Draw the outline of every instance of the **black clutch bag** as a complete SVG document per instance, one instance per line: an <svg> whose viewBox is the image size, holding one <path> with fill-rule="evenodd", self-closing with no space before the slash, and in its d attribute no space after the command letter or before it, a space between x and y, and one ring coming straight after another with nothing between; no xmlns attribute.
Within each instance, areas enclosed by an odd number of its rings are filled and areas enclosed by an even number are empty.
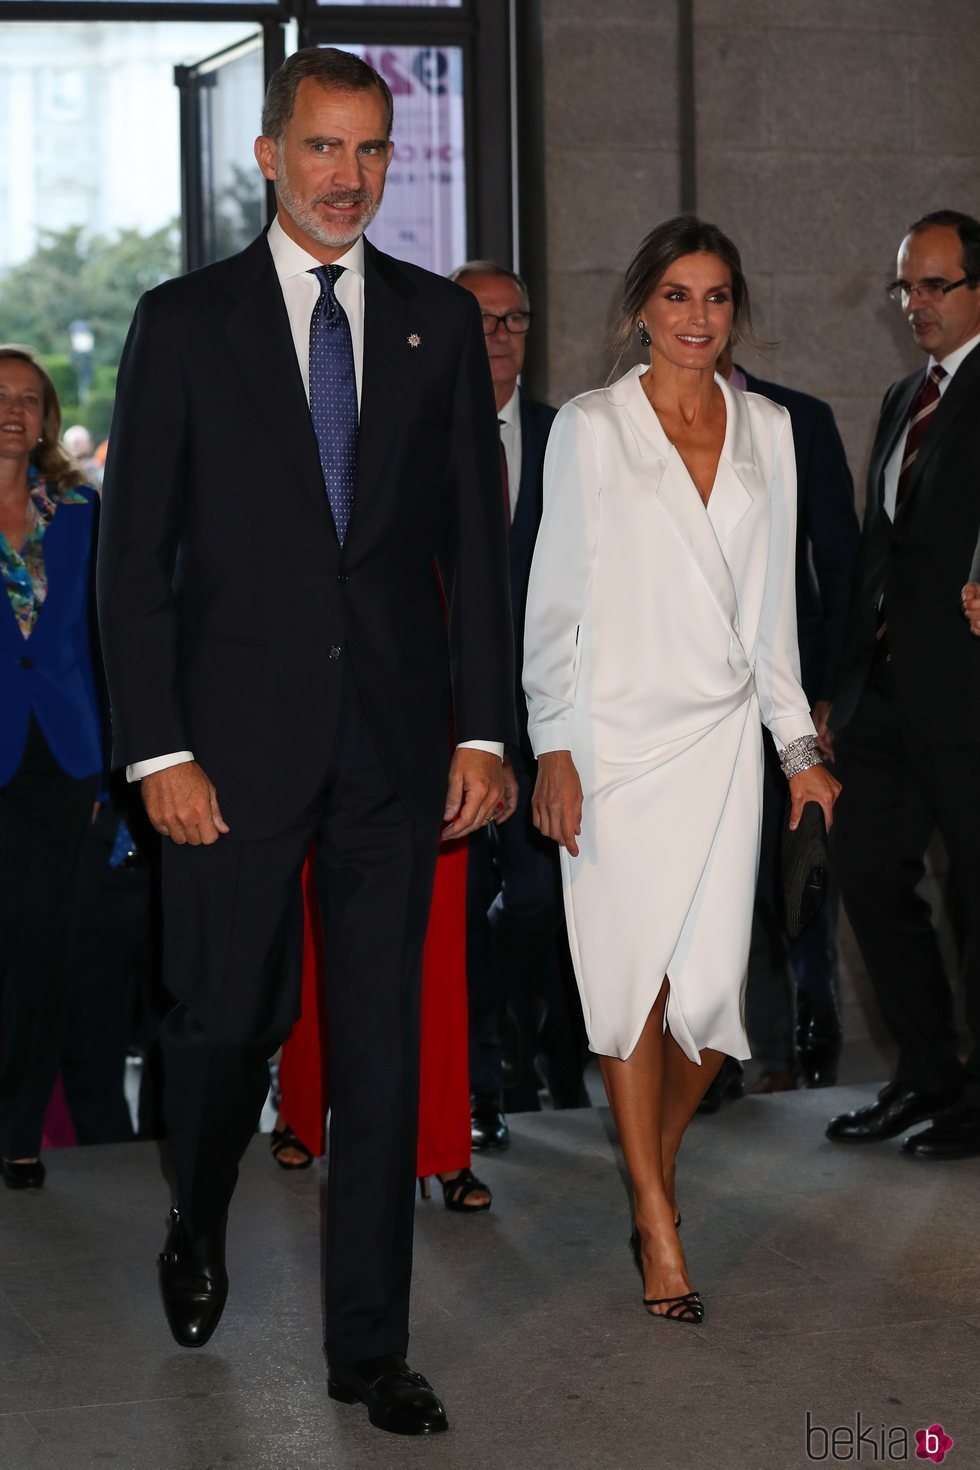
<svg viewBox="0 0 980 1470"><path fill-rule="evenodd" d="M828 858L827 835L823 811L819 804L811 801L806 804L799 824L795 831L789 830L789 803L782 838L781 861L786 931L791 938L796 938L815 916L825 898L828 885Z"/></svg>

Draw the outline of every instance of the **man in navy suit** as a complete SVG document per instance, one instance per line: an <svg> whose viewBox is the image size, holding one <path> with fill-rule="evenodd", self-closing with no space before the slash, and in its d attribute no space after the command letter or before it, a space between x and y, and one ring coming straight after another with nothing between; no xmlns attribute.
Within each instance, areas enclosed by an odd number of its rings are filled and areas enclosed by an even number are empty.
<svg viewBox="0 0 980 1470"><path fill-rule="evenodd" d="M323 926L330 1029L331 1129L326 1230L326 1347L332 1398L366 1403L372 1423L392 1432L426 1434L448 1427L433 1389L406 1365L417 1127L421 957L439 837L462 837L490 820L502 796L502 748L516 733L497 426L479 312L469 292L380 253L362 238L380 203L391 152L392 95L380 75L356 57L325 47L296 52L270 80L255 157L277 192L277 220L241 254L148 292L139 305L120 368L99 562L100 610L116 760L141 782L145 809L162 835L166 982L180 1003L163 1024L167 1123L179 1191L159 1269L164 1305L177 1342L197 1347L212 1335L228 1294L223 1245L229 1201L268 1088L267 1059L288 1034L300 1006L301 866L312 843ZM432 565L436 556L450 607L448 639Z"/></svg>
<svg viewBox="0 0 980 1470"><path fill-rule="evenodd" d="M476 297L481 312L497 410L505 501L504 518L509 528L510 591L515 643L516 698L520 738L508 750L508 775L512 774L516 807L512 818L471 838L468 877L468 957L473 1147L478 1149L507 1147L509 1136L502 1108L501 1017L509 999L520 1017L527 1017L527 978L561 923L560 881L554 846L540 837L529 818L536 768L527 733L527 709L521 684L526 597L531 560L542 511L542 473L547 438L556 410L529 397L519 385L531 315L526 285L518 274L492 261L476 260L459 267L451 277Z"/></svg>
<svg viewBox="0 0 980 1470"><path fill-rule="evenodd" d="M796 1062L809 1086L833 1084L841 1041L837 984L836 903L828 901L798 940L786 943L779 892L779 841L784 812L785 784L768 737L762 847L747 989L747 1020L753 1047L764 1069L755 1091L778 1091L796 1086ZM802 682L808 696L825 760L834 756L826 723L845 634L860 533L855 507L853 481L831 407L817 397L748 374L729 361L722 369L734 386L757 393L787 408L791 416L797 472L797 547L796 570L797 613ZM794 979L800 1023L797 1029L799 1049L794 1043Z"/></svg>

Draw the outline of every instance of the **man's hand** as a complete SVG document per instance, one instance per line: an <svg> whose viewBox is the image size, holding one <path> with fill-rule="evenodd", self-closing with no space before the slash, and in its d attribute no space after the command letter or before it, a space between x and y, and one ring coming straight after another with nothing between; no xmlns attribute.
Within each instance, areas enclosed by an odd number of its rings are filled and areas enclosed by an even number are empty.
<svg viewBox="0 0 980 1470"><path fill-rule="evenodd" d="M975 637L980 637L980 585L976 582L969 582L962 590L962 602L964 614L968 621L971 634Z"/></svg>
<svg viewBox="0 0 980 1470"><path fill-rule="evenodd" d="M503 790L502 797L492 819L495 825L499 826L510 818L516 810L519 796L519 787L510 756L504 756L502 770Z"/></svg>
<svg viewBox="0 0 980 1470"><path fill-rule="evenodd" d="M823 765L817 764L789 779L789 789L791 800L791 809L789 823L790 831L798 827L806 803L813 801L822 807L827 831L832 827L834 804L842 788L840 784Z"/></svg>
<svg viewBox="0 0 980 1470"><path fill-rule="evenodd" d="M544 753L538 758L538 773L532 801L532 816L535 827L546 837L553 839L573 856L580 854L576 839L581 833L583 798L581 782L569 750Z"/></svg>
<svg viewBox="0 0 980 1470"><path fill-rule="evenodd" d="M832 706L830 701L824 700L817 700L810 714L815 727L819 753L823 759L832 762L834 758L834 744L833 733L829 726L829 720Z"/></svg>
<svg viewBox="0 0 980 1470"><path fill-rule="evenodd" d="M451 763L444 816L446 823L441 835L443 842L466 836L484 826L493 818L502 799L504 787L501 760L492 753L473 748L457 748Z"/></svg>
<svg viewBox="0 0 980 1470"><path fill-rule="evenodd" d="M179 845L212 845L220 835L230 832L219 810L215 788L199 765L192 761L178 764L144 777L141 783L141 794L148 817L155 830Z"/></svg>

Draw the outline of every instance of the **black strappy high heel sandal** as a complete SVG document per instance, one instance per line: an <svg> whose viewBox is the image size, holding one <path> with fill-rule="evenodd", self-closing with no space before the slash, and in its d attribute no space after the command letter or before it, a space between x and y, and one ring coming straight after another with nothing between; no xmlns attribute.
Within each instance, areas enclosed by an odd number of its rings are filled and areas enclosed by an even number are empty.
<svg viewBox="0 0 980 1470"><path fill-rule="evenodd" d="M287 1171L304 1170L313 1164L313 1154L297 1136L287 1123L280 1129L274 1129L270 1136L270 1151L278 1166ZM299 1161L285 1161L280 1156L285 1149L293 1150L305 1156Z"/></svg>
<svg viewBox="0 0 980 1470"><path fill-rule="evenodd" d="M482 1203L470 1205L466 1203L470 1195L477 1191L484 1191L490 1195L489 1187L475 1176L469 1168L462 1168L452 1179L442 1180L438 1175L434 1176L440 1184L443 1190L445 1209L466 1214L473 1214L489 1210L492 1202L492 1198ZM430 1185L429 1176L421 1176L418 1182L421 1199L430 1199Z"/></svg>
<svg viewBox="0 0 980 1470"><path fill-rule="evenodd" d="M696 1325L703 1323L705 1314L703 1302L699 1292L691 1291L680 1296L656 1299L643 1298L643 1304L650 1316L663 1318L668 1320ZM641 1247L638 1231L634 1228L628 1241L628 1245L639 1274L643 1279ZM650 1307L667 1307L664 1312L651 1312Z"/></svg>

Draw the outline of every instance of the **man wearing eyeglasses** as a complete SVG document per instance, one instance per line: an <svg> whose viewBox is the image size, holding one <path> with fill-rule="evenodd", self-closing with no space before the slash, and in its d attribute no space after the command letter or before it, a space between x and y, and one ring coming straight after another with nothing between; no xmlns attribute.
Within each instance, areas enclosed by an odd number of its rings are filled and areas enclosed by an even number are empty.
<svg viewBox="0 0 980 1470"><path fill-rule="evenodd" d="M519 385L531 315L526 285L519 275L492 261L475 260L458 267L451 278L476 296L481 311L499 422L505 519L508 526L512 611L515 636L519 740L508 752L517 803L512 819L495 825L471 839L468 889L471 1119L473 1147L479 1149L507 1147L509 1135L502 1105L503 1074L500 1022L508 997L521 1017L529 972L554 935L561 921L560 883L553 845L542 840L529 819L535 767L527 732L527 709L521 684L525 606L532 553L542 510L542 476L545 448L555 409L530 397Z"/></svg>
<svg viewBox="0 0 980 1470"><path fill-rule="evenodd" d="M831 1120L827 1136L838 1141L866 1142L891 1138L924 1121L932 1125L904 1140L904 1154L934 1160L980 1155L980 896L974 869L974 844L980 821L980 643L970 636L963 591L980 526L980 221L954 211L939 211L914 223L899 249L897 278L888 289L928 360L926 367L891 387L885 397L870 461L866 512L854 600L831 719L843 792L832 833L842 895L888 1029L899 1046L896 1073L874 1103ZM918 892L927 844L937 829L943 838L962 914L969 929L965 972L966 1014L974 1048L964 1066L959 1059L952 992L928 905Z"/></svg>

